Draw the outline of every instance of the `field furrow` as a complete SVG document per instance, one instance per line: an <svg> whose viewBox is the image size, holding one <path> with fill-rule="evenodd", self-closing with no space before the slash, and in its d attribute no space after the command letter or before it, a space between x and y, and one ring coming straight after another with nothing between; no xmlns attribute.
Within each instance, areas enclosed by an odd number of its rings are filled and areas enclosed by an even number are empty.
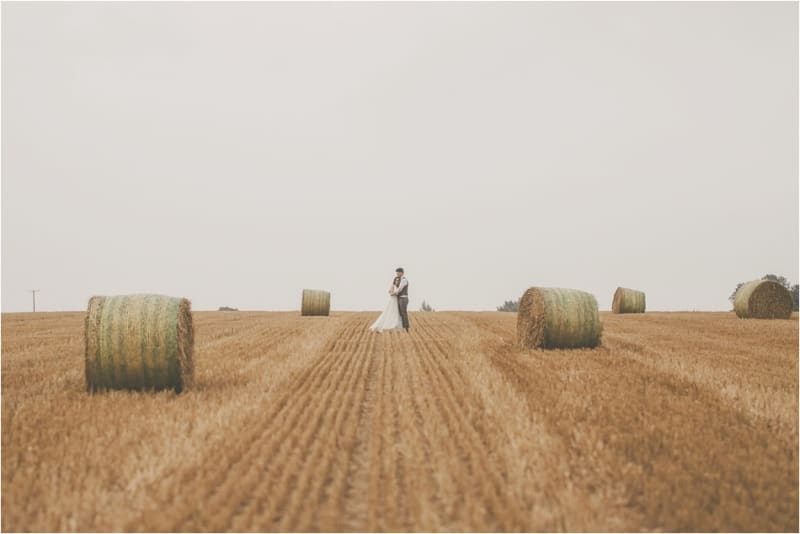
<svg viewBox="0 0 800 534"><path fill-rule="evenodd" d="M280 530L326 530L337 529L336 525L341 519L337 513L340 507L340 496L347 478L348 467L357 439L356 433L358 417L366 390L366 382L374 360L371 353L373 342L366 322L358 320L360 330L353 341L340 348L335 357L350 362L349 373L331 381L331 387L335 393L333 400L320 402L325 410L318 420L318 429L304 449L308 451L295 492L285 508L285 517L279 525ZM328 526L320 527L320 514Z"/></svg>
<svg viewBox="0 0 800 534"><path fill-rule="evenodd" d="M364 397L359 407L359 417L355 432L357 440L352 448L352 455L340 480L344 480L344 487L339 489L338 494L330 493L335 506L329 506L320 512L324 517L323 530L331 530L338 520L341 530L375 530L372 520L378 505L376 500L381 496L372 490L372 477L381 473L380 467L374 463L376 448L380 455L384 402L384 380L387 363L383 338L374 339L373 334L374 351L366 357L374 360L370 368L370 374L364 384Z"/></svg>
<svg viewBox="0 0 800 534"><path fill-rule="evenodd" d="M243 422L243 428L232 430L230 437L221 444L215 455L203 461L204 470L190 471L183 484L208 493L198 495L184 513L169 529L203 530L222 531L231 527L237 516L252 517L254 509L263 513L278 514L290 492L269 492L281 498L271 506L269 498L262 502L263 487L276 483L282 488L291 487L299 473L291 468L303 461L316 425L322 420L322 411L328 407L335 393L331 383L353 366L353 360L338 358L334 347L344 338L355 336L358 330L358 324L349 323L320 350L318 358L308 367L283 384L279 392L261 400L259 409L253 411L253 418Z"/></svg>
<svg viewBox="0 0 800 534"><path fill-rule="evenodd" d="M491 360L526 399L530 409L542 415L575 453L571 466L587 489L604 487L606 479L622 474L629 505L643 514L645 527L660 530L715 529L754 530L757 524L769 530L783 530L797 524L797 455L791 448L797 444L797 437L787 439L768 425L746 420L717 394L681 377L681 373L659 371L638 362L637 345L614 346L614 335L610 335L610 348L580 351L519 351L507 345L494 349ZM765 475L773 482L767 486L755 481ZM662 355L651 351L647 358L657 362ZM749 440L746 435L760 435L766 439ZM759 509L764 517L745 511ZM783 518L784 523L773 521L776 517Z"/></svg>
<svg viewBox="0 0 800 534"><path fill-rule="evenodd" d="M421 333L419 347L427 373L435 379L435 388L440 394L440 404L447 423L459 447L459 452L470 480L466 481L466 488L476 489L476 501L481 504L475 507L474 512L481 514L471 519L485 526L486 530L515 530L525 528L520 523L520 512L515 503L503 495L504 480L501 467L494 462L494 455L485 429L482 403L476 396L468 382L461 375L459 366L450 361L456 352L453 346L445 346L426 322L418 321Z"/></svg>
<svg viewBox="0 0 800 534"><path fill-rule="evenodd" d="M456 514L464 511L458 509L458 501L454 499L457 489L452 480L452 469L444 467L455 460L450 436L443 433L444 427L438 411L432 411L431 407L434 385L422 369L419 353L408 349L414 346L407 340L403 340L406 346L398 351L401 364L401 372L405 377L399 401L407 402L411 409L403 414L402 428L403 432L403 445L408 447L411 459L409 473L410 485L416 489L409 497L413 521L424 531L458 530ZM439 466L435 470L425 466Z"/></svg>
<svg viewBox="0 0 800 534"><path fill-rule="evenodd" d="M405 432L401 424L401 411L405 411L409 405L400 401L398 384L402 379L399 369L402 362L395 354L394 339L389 339L389 348L384 355L385 366L381 384L381 410L376 412L373 428L379 428L380 446L373 451L371 465L380 466L373 475L370 493L374 492L377 496L382 497L382 505L374 507L368 529L387 531L412 530L414 524L411 520L408 505L408 497L412 489L407 482L405 472L410 459L400 445L401 435Z"/></svg>

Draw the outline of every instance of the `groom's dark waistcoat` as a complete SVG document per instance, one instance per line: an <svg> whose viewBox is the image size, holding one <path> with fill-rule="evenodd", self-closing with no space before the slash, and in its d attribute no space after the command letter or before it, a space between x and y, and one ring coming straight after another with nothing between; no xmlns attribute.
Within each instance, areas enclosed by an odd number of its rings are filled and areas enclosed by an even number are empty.
<svg viewBox="0 0 800 534"><path fill-rule="evenodd" d="M406 284L401 291L400 290L397 294L398 297L408 297L408 289L409 285L407 281L406 280Z"/></svg>

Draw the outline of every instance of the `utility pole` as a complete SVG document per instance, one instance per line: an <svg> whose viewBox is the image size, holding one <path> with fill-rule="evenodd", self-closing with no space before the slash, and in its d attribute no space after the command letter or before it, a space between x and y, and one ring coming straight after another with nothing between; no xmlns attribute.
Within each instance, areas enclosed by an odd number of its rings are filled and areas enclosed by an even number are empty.
<svg viewBox="0 0 800 534"><path fill-rule="evenodd" d="M32 291L31 289L33 296L33 312L37 311L36 310L35 305L35 296L36 292L41 291L38 289L33 289Z"/></svg>

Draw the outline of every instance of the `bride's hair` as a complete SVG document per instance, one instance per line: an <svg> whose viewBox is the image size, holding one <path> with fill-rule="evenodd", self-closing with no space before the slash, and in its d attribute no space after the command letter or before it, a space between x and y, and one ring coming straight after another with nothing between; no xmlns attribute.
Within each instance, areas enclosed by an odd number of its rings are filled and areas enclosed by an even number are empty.
<svg viewBox="0 0 800 534"><path fill-rule="evenodd" d="M393 279L393 285L396 287L398 287L400 283L401 277L398 276Z"/></svg>

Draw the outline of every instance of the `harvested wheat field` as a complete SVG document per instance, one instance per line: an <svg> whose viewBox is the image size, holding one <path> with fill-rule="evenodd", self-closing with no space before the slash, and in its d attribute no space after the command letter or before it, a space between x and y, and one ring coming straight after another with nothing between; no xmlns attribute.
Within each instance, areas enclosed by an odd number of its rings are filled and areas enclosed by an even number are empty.
<svg viewBox="0 0 800 534"><path fill-rule="evenodd" d="M84 372L84 313L2 315L2 530L7 531L321 531L718 531L798 531L798 314L787 320L740 320L732 313L651 313L633 316L602 313L603 335L600 348L550 351L517 348L515 313L411 313L412 332L369 333L377 313L333 312L330 317L301 317L299 313L195 312L194 385L187 391L87 393Z"/></svg>

